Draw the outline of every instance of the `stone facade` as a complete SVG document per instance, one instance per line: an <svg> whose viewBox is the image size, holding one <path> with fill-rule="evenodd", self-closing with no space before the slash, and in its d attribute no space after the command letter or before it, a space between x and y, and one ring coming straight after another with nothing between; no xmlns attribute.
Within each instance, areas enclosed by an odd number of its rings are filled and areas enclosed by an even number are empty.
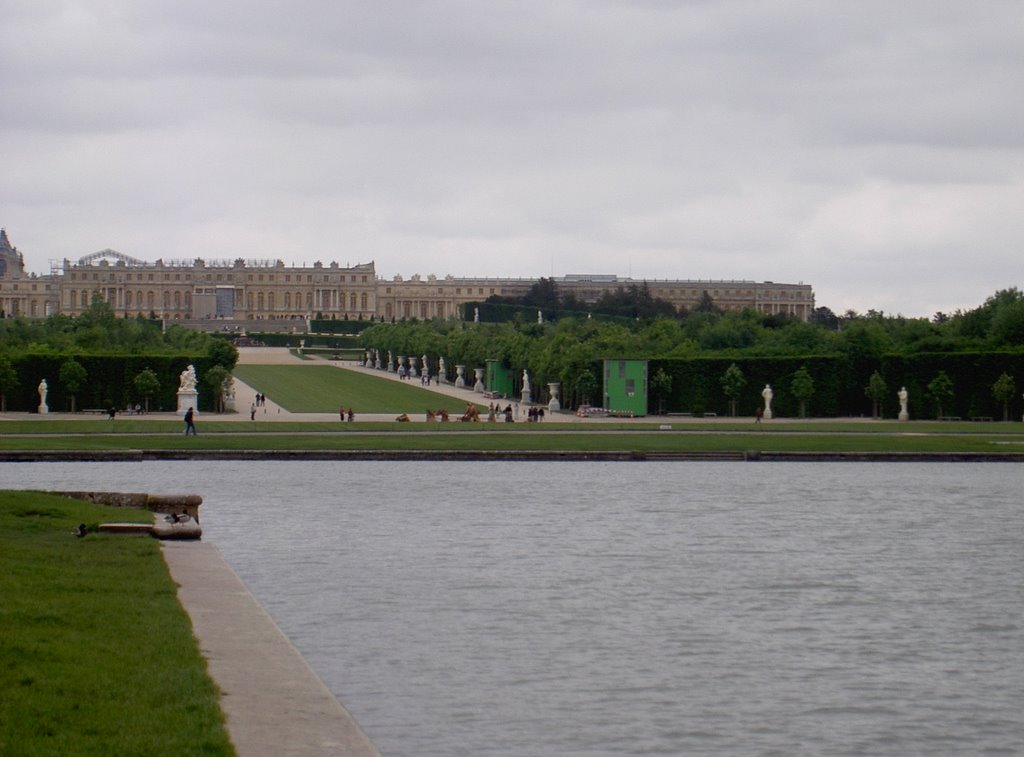
<svg viewBox="0 0 1024 757"><path fill-rule="evenodd" d="M512 297L524 295L537 280L524 278L467 278L426 276L378 278L373 261L348 267L317 262L310 267L286 266L282 261L234 260L142 261L108 249L51 267L50 275L25 274L22 254L9 244L6 230L0 230L0 305L5 316L42 317L60 312L73 316L82 313L97 294L105 299L120 316L154 315L170 320L209 321L302 320L319 315L341 319L457 318L460 305L497 295ZM646 284L654 296L691 309L701 302L705 292L723 310L739 310L747 306L769 314L785 313L807 321L815 306L811 285L767 282L711 280L636 280L610 275L572 275L554 279L560 291L571 292L581 301L594 303L604 291Z"/></svg>

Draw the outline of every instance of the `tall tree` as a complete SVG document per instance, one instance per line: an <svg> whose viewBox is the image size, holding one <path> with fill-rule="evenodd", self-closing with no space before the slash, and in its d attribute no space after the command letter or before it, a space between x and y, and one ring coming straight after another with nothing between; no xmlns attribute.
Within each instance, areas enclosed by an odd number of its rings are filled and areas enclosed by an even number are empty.
<svg viewBox="0 0 1024 757"><path fill-rule="evenodd" d="M6 395L18 386L19 381L17 373L7 355L0 354L0 412L6 412Z"/></svg>
<svg viewBox="0 0 1024 757"><path fill-rule="evenodd" d="M87 379L87 373L84 367L73 359L69 359L61 365L58 378L64 389L68 394L70 399L70 408L71 412L76 412L76 396L78 392Z"/></svg>
<svg viewBox="0 0 1024 757"><path fill-rule="evenodd" d="M791 390L794 396L798 400L799 406L799 414L800 418L806 418L806 403L810 400L814 393L814 385L813 378L807 370L805 366L801 366L794 374L791 384Z"/></svg>
<svg viewBox="0 0 1024 757"><path fill-rule="evenodd" d="M673 382L672 376L665 372L663 368L659 367L650 380L651 393L657 399L658 415L663 414L667 398L671 392Z"/></svg>
<svg viewBox="0 0 1024 757"><path fill-rule="evenodd" d="M137 374L133 380L133 384L136 391L143 399L145 412L149 412L150 408L150 400L159 390L159 380L156 373L151 368L145 368Z"/></svg>
<svg viewBox="0 0 1024 757"><path fill-rule="evenodd" d="M886 383L880 373L876 369L869 379L868 385L865 388L865 395L872 400L872 418L880 418L880 404L889 391Z"/></svg>
<svg viewBox="0 0 1024 757"><path fill-rule="evenodd" d="M585 369L577 375L575 382L575 388L577 395L581 400L581 404L590 404L594 396L596 396L598 384L593 372L589 369Z"/></svg>
<svg viewBox="0 0 1024 757"><path fill-rule="evenodd" d="M220 413L225 412L225 398L230 389L231 374L222 365L214 365L205 372L204 383L214 400L215 412Z"/></svg>
<svg viewBox="0 0 1024 757"><path fill-rule="evenodd" d="M937 417L942 418L945 414L943 408L949 408L954 397L954 389L953 382L944 371L940 371L938 375L928 384L928 392L935 402L937 409Z"/></svg>
<svg viewBox="0 0 1024 757"><path fill-rule="evenodd" d="M720 380L724 392L729 399L730 409L730 413L732 417L736 417L736 407L738 399L746 383L746 379L742 371L735 363L731 363Z"/></svg>
<svg viewBox="0 0 1024 757"><path fill-rule="evenodd" d="M1003 404L1003 422L1009 421L1009 403L1016 393L1016 386L1012 377L1008 373L1003 372L992 386L992 390L994 398Z"/></svg>

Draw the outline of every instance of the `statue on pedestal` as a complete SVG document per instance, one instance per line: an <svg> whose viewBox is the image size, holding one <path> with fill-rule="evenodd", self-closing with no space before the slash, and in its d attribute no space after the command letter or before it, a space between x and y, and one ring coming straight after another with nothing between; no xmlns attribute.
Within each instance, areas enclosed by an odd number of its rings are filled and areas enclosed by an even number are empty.
<svg viewBox="0 0 1024 757"><path fill-rule="evenodd" d="M773 398L773 392L769 383L766 385L761 394L765 402L765 407L763 415L764 419L768 420L772 419L771 402Z"/></svg>
<svg viewBox="0 0 1024 757"><path fill-rule="evenodd" d="M528 371L524 368L522 379L522 385L521 400L524 404L528 404L532 403L532 399L531 386Z"/></svg>
<svg viewBox="0 0 1024 757"><path fill-rule="evenodd" d="M908 407L908 393L904 385L898 392L897 394L900 404L900 409L898 419L900 421L905 421L909 420Z"/></svg>
<svg viewBox="0 0 1024 757"><path fill-rule="evenodd" d="M187 408L198 408L197 376L194 366L190 364L185 370L181 372L179 379L179 388L177 393L178 407L178 412L183 412Z"/></svg>
<svg viewBox="0 0 1024 757"><path fill-rule="evenodd" d="M38 407L38 412L41 414L47 414L49 410L46 400L47 400L48 385L46 380L44 377L38 386L38 391L40 399L40 403Z"/></svg>

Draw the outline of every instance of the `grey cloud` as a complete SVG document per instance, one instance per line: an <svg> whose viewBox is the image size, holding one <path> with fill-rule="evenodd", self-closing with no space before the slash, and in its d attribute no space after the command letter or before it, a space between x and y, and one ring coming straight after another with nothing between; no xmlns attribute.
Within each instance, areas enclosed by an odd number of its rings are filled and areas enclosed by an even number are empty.
<svg viewBox="0 0 1024 757"><path fill-rule="evenodd" d="M80 5L15 4L0 28L0 77L6 111L0 129L5 158L0 220L31 262L120 246L140 257L189 257L193 249L297 260L375 258L382 273L439 272L529 276L596 270L664 278L693 276L811 281L823 303L923 313L975 280L990 289L1022 283L1008 250L1019 250L1024 231L1010 219L1022 198L1021 99L1023 9L1015 2L936 6L933 2L816 3L809 0L657 2L297 2L219 3L104 0ZM917 266L950 273L926 288L901 285ZM975 261L968 273L959 269L967 248Z"/></svg>

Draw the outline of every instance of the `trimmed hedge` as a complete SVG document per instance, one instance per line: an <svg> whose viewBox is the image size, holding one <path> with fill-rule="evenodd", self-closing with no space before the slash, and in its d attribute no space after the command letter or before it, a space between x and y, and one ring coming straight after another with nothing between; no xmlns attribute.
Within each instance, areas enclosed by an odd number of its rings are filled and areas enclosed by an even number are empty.
<svg viewBox="0 0 1024 757"><path fill-rule="evenodd" d="M196 355L93 355L35 354L31 353L12 358L12 365L19 377L18 386L7 396L7 409L13 412L36 412L39 404L38 385L44 377L48 384L47 404L51 412L66 412L70 410L70 396L59 380L61 366L72 357L86 370L87 379L75 396L75 409L107 409L111 403L119 410L136 403L144 406L144 399L136 394L133 383L136 376L146 367L156 372L160 385L159 391L150 399L150 410L176 411L180 375L190 364L194 365L199 378L200 410L210 411L214 410L213 399L202 384L205 373L214 363L209 357Z"/></svg>
<svg viewBox="0 0 1024 757"><path fill-rule="evenodd" d="M310 319L310 329L312 333L323 334L357 335L375 323L373 319L363 320Z"/></svg>
<svg viewBox="0 0 1024 757"><path fill-rule="evenodd" d="M672 389L665 401L666 412L714 413L728 415L729 401L722 388L721 379L730 364L736 363L748 381L737 402L737 415L750 416L763 404L761 393L766 383L773 388L772 413L782 417L797 417L800 405L790 390L794 374L804 365L814 381L814 394L807 404L807 415L817 417L848 417L871 416L871 401L864 392L871 375L877 369L889 387L881 406L883 417L895 418L900 410L896 392L905 385L910 398L909 411L913 419L930 419L936 417L936 405L927 390L928 384L943 370L951 378L956 392L951 406L942 408L945 414L966 419L982 416L1002 419L1002 404L992 396L992 386L1002 373L1007 372L1017 382L1017 391L1010 405L1011 418L1020 418L1022 407L1020 392L1024 389L1024 352L924 353L912 355L886 355L880 358L850 359L843 356L783 357L655 359L649 360L649 378L661 367L672 379Z"/></svg>
<svg viewBox="0 0 1024 757"><path fill-rule="evenodd" d="M359 336L298 333L299 334L283 333L248 333L248 337L270 347L281 347L298 348L301 343L308 347L319 347L337 349L356 349L360 348Z"/></svg>

